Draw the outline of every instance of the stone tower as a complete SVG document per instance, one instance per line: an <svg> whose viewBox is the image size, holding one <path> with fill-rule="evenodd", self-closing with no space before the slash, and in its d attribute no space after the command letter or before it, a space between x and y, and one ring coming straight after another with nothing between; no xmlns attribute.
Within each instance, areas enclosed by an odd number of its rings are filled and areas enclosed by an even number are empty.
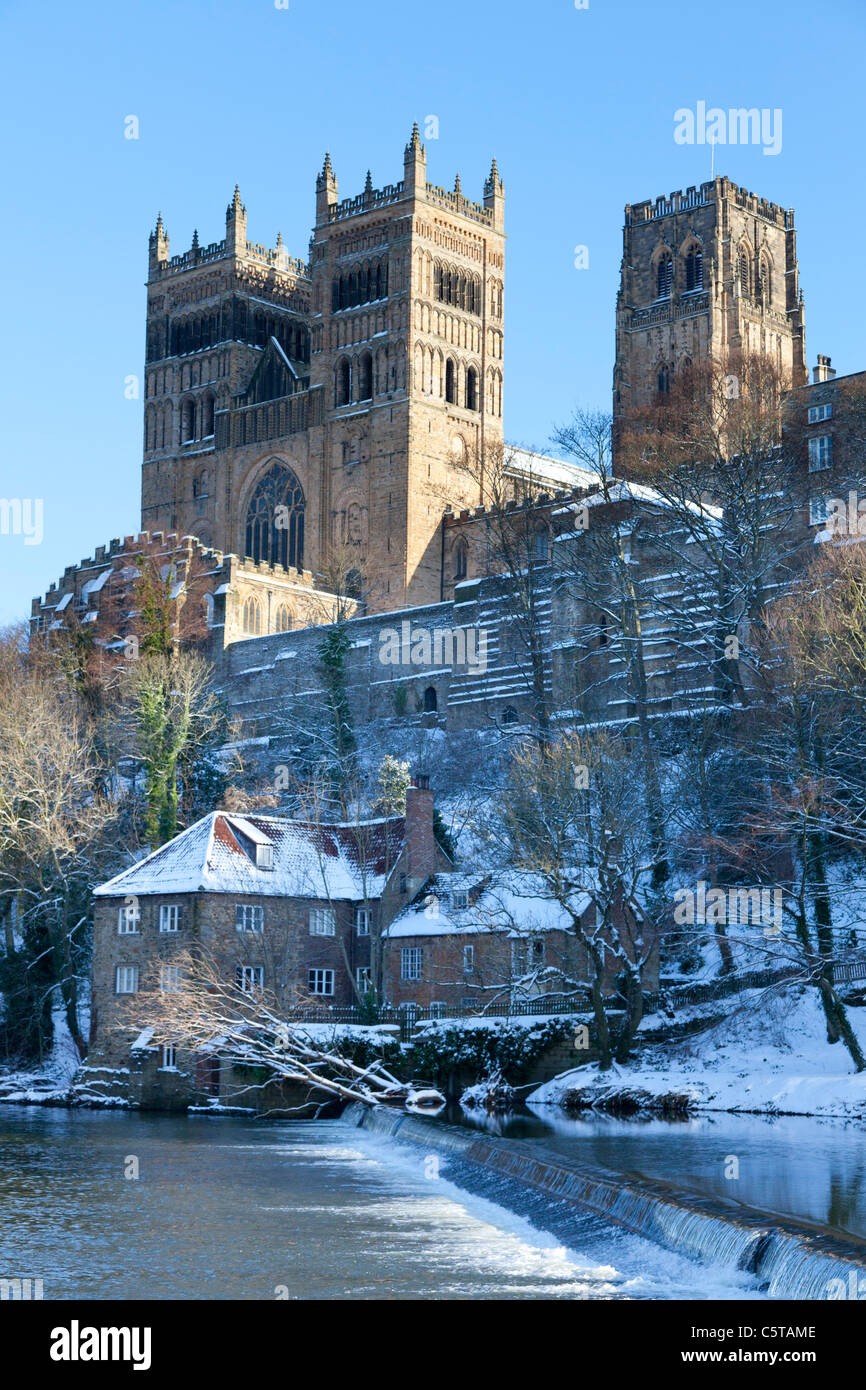
<svg viewBox="0 0 866 1390"><path fill-rule="evenodd" d="M453 192L427 182L426 155L416 124L405 150L402 181L374 190L369 173L362 193L340 202L336 178L328 158L317 182L316 221L309 255L313 297L311 383L325 396L326 507L333 541L359 545L374 607L390 609L440 600L443 563L442 515L447 504L460 508L480 500L457 465L502 438L504 239L504 188L494 161L481 205L463 196L458 175Z"/></svg>
<svg viewBox="0 0 866 1390"><path fill-rule="evenodd" d="M626 206L620 288L617 299L613 408L615 421L649 402L658 390L667 390L672 376L685 365L709 357L721 359L734 350L770 352L794 387L806 383L803 299L799 289L794 214L748 192L721 176L713 181L651 201Z"/></svg>
<svg viewBox="0 0 866 1390"><path fill-rule="evenodd" d="M427 183L426 154L416 126L404 151L403 180L375 190L369 173L362 193L341 201L329 155L317 179L315 220L308 265L289 257L280 239L272 249L247 241L246 212L237 190L227 210L225 239L202 248L195 234L190 250L172 258L161 216L150 239L142 528L189 534L259 564L321 573L335 549L356 559L374 610L439 601L442 590L445 508L475 505L480 497L458 465L502 440L504 249L504 188L494 161L480 204L463 196L458 175L453 192Z"/></svg>

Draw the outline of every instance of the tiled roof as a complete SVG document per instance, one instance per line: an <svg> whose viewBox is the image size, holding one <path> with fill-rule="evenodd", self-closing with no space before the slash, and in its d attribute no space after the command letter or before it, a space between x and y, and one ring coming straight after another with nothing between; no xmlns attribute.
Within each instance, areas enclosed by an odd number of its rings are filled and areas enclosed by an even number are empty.
<svg viewBox="0 0 866 1390"><path fill-rule="evenodd" d="M378 898L404 846L405 824L403 817L352 823L316 823L254 813L243 815L214 811L161 848L95 890L95 896L115 896L207 892L357 901ZM256 866L256 845L273 846L273 869Z"/></svg>

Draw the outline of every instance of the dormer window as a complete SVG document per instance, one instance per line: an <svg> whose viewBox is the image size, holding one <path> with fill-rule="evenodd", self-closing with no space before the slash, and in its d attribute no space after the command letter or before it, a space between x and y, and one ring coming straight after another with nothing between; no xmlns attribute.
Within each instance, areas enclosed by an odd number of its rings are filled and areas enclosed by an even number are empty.
<svg viewBox="0 0 866 1390"><path fill-rule="evenodd" d="M452 907L456 910L463 910L467 908L469 904L469 898L468 891L463 889L453 891L451 897Z"/></svg>
<svg viewBox="0 0 866 1390"><path fill-rule="evenodd" d="M255 847L255 862L257 868L265 870L273 870L274 866L273 857L273 846L270 844L265 844L257 843Z"/></svg>

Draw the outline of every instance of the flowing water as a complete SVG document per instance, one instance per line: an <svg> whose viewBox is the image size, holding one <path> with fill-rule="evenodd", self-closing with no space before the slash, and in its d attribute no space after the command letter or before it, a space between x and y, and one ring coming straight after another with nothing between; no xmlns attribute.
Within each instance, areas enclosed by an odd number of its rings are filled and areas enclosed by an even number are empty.
<svg viewBox="0 0 866 1390"><path fill-rule="evenodd" d="M751 1276L689 1260L592 1214L570 1213L566 1240L541 1228L551 1201L542 1193L526 1193L518 1216L497 1200L493 1180L488 1195L468 1192L448 1181L448 1160L336 1121L278 1123L4 1106L0 1110L0 1278L42 1278L45 1299L275 1299L436 1299L759 1298Z"/></svg>

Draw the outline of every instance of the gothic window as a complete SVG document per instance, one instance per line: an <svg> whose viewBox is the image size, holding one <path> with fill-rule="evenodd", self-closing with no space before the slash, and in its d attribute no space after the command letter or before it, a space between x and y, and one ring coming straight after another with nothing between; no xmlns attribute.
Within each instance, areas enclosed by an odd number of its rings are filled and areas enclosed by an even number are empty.
<svg viewBox="0 0 866 1390"><path fill-rule="evenodd" d="M770 266L766 260L762 259L760 264L758 290L761 304L765 307L770 306L772 292L771 273Z"/></svg>
<svg viewBox="0 0 866 1390"><path fill-rule="evenodd" d="M515 724L518 720L518 715L516 710L512 705L507 705L502 709L501 720L503 724Z"/></svg>
<svg viewBox="0 0 866 1390"><path fill-rule="evenodd" d="M337 365L335 377L335 402L337 406L348 404L351 400L351 363L344 357Z"/></svg>
<svg viewBox="0 0 866 1390"><path fill-rule="evenodd" d="M276 613L275 630L278 633L290 631L292 627L292 619L290 611L287 605L282 604L278 606Z"/></svg>
<svg viewBox="0 0 866 1390"><path fill-rule="evenodd" d="M670 374L669 369L666 364L661 364L657 370L657 389L660 394L668 394L670 390Z"/></svg>
<svg viewBox="0 0 866 1390"><path fill-rule="evenodd" d="M280 564L286 567L303 568L304 531L304 495L296 475L284 464L276 460L258 482L247 509L245 555L257 563Z"/></svg>
<svg viewBox="0 0 866 1390"><path fill-rule="evenodd" d="M425 713L435 712L438 707L438 699L436 689L432 686L428 686L425 690L423 696L423 708Z"/></svg>
<svg viewBox="0 0 866 1390"><path fill-rule="evenodd" d="M193 399L187 397L181 404L181 443L189 442L195 439L195 403Z"/></svg>
<svg viewBox="0 0 866 1390"><path fill-rule="evenodd" d="M547 562L549 549L549 541L547 529L544 527L539 527L535 534L535 559L537 563L543 564Z"/></svg>
<svg viewBox="0 0 866 1390"><path fill-rule="evenodd" d="M673 265L671 253L665 253L659 261L657 269L657 298L669 298L671 293Z"/></svg>
<svg viewBox="0 0 866 1390"><path fill-rule="evenodd" d="M455 369L453 360L449 358L446 363L445 372L445 398L447 403L456 404L456 380Z"/></svg>
<svg viewBox="0 0 866 1390"><path fill-rule="evenodd" d="M205 499L209 496L208 487L208 476L206 471L203 471L194 477L192 486L193 498L200 501Z"/></svg>
<svg viewBox="0 0 866 1390"><path fill-rule="evenodd" d="M740 251L738 259L738 277L740 294L744 297L748 297L750 293L750 267L748 255L744 251Z"/></svg>
<svg viewBox="0 0 866 1390"><path fill-rule="evenodd" d="M703 288L703 261L701 248L693 247L689 252L686 258L686 290L691 291Z"/></svg>
<svg viewBox="0 0 866 1390"><path fill-rule="evenodd" d="M370 353L363 353L360 359L359 368L359 398L363 401L371 399L373 394L373 370L372 357Z"/></svg>
<svg viewBox="0 0 866 1390"><path fill-rule="evenodd" d="M455 549L455 581L465 580L467 573L468 547L465 539L460 538L457 543Z"/></svg>
<svg viewBox="0 0 866 1390"><path fill-rule="evenodd" d="M246 635L260 635L262 630L262 610L258 599L250 596L243 605L243 630Z"/></svg>
<svg viewBox="0 0 866 1390"><path fill-rule="evenodd" d="M212 393L208 392L205 396L202 405L202 437L207 438L213 436L214 432L215 399Z"/></svg>
<svg viewBox="0 0 866 1390"><path fill-rule="evenodd" d="M478 375L477 371L474 367L470 367L467 371L466 384L466 408L474 411L478 410Z"/></svg>
<svg viewBox="0 0 866 1390"><path fill-rule="evenodd" d="M363 581L361 573L357 568L352 568L347 572L345 580L345 593L346 597L359 600L363 597Z"/></svg>

